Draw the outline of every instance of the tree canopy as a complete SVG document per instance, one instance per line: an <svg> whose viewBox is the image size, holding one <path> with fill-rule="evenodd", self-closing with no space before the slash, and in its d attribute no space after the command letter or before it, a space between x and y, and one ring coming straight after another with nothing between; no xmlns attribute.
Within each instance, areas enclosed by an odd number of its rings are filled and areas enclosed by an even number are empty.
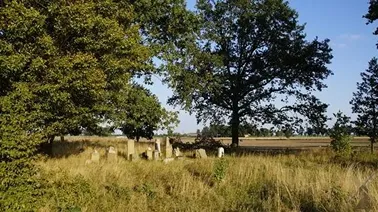
<svg viewBox="0 0 378 212"><path fill-rule="evenodd" d="M195 112L199 121L207 120L228 121L223 118L227 116L232 128L232 141L234 145L238 145L238 129L241 122L247 119L253 123L271 123L284 126L288 123L299 123L302 119L297 116L290 116L289 111L304 115L312 120L318 119L325 112L327 105L320 102L312 93L316 91L320 91L327 86L322 81L333 73L325 66L331 62L332 56L328 38L324 40L315 39L311 41L305 40L304 25L298 24L298 15L296 11L290 8L287 2L280 0L246 1L216 0L218 1L201 0L197 1L197 13L200 19L199 29L196 33L194 42L185 49L187 56L172 61L177 67L170 72L169 84L174 90L174 96L169 100L171 104L183 106L191 112Z"/></svg>
<svg viewBox="0 0 378 212"><path fill-rule="evenodd" d="M368 21L367 24L370 24L374 22L378 19L378 0L370 0L369 4L368 13L364 15L364 19L365 17ZM374 32L373 34L376 35L378 35L378 27Z"/></svg>
<svg viewBox="0 0 378 212"><path fill-rule="evenodd" d="M148 78L158 70L153 65L153 57L166 55L166 49L176 49L174 41L185 27L184 23L179 25L180 15L191 14L185 10L185 4L180 0L175 1L167 0L156 4L152 1L87 0L83 1L45 0L2 1L0 8L0 154L0 177L3 181L0 186L0 196L24 200L26 202L31 199L18 197L17 188L26 189L25 179L16 182L15 176L35 154L39 143L50 141L57 135L68 134L78 134L83 130L92 132L97 130L100 123L116 120L118 110L127 101L134 90L132 83L136 77L144 76ZM23 202L8 207L16 211ZM145 2L152 4L148 11L144 10ZM160 49L156 47L159 42L164 43ZM164 22L164 17L171 17L168 22ZM0 197L0 206L3 203Z"/></svg>

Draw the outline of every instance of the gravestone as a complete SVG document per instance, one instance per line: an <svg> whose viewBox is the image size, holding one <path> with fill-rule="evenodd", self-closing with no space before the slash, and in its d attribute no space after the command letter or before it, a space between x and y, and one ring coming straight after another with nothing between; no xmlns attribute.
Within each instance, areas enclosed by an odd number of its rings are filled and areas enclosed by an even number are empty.
<svg viewBox="0 0 378 212"><path fill-rule="evenodd" d="M160 155L161 151L161 143L160 139L156 139L155 144L155 151L158 151Z"/></svg>
<svg viewBox="0 0 378 212"><path fill-rule="evenodd" d="M180 149L178 147L174 149L173 152L174 156L176 157L180 157L181 155Z"/></svg>
<svg viewBox="0 0 378 212"><path fill-rule="evenodd" d="M117 160L117 151L115 147L111 146L111 148L110 146L107 152L107 161L112 162L116 162Z"/></svg>
<svg viewBox="0 0 378 212"><path fill-rule="evenodd" d="M195 152L195 157L198 158L203 158L201 159L207 158L207 157L205 149L197 149Z"/></svg>
<svg viewBox="0 0 378 212"><path fill-rule="evenodd" d="M93 150L95 151L91 154L91 161L97 163L99 163L100 159L100 155L97 150Z"/></svg>
<svg viewBox="0 0 378 212"><path fill-rule="evenodd" d="M158 150L155 150L153 153L153 159L155 160L159 160L160 152L159 154Z"/></svg>
<svg viewBox="0 0 378 212"><path fill-rule="evenodd" d="M224 148L223 147L219 147L218 150L218 158L220 158L224 157Z"/></svg>
<svg viewBox="0 0 378 212"><path fill-rule="evenodd" d="M135 154L134 141L135 140L128 140L127 143L127 153L126 151L127 156L127 160L131 160L132 159L132 155Z"/></svg>
<svg viewBox="0 0 378 212"><path fill-rule="evenodd" d="M153 158L153 151L149 146L147 150L146 149L146 154L147 160L152 160Z"/></svg>
<svg viewBox="0 0 378 212"><path fill-rule="evenodd" d="M169 137L166 137L165 144L165 157L167 158L171 158L172 156L173 148L172 150L172 145L170 144Z"/></svg>

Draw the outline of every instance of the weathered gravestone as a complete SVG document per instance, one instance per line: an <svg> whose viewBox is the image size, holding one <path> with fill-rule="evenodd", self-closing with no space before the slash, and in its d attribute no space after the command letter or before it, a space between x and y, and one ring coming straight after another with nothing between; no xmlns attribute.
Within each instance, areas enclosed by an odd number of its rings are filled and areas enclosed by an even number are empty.
<svg viewBox="0 0 378 212"><path fill-rule="evenodd" d="M128 140L127 143L127 153L126 151L127 156L127 160L132 160L132 155L135 154L134 140Z"/></svg>
<svg viewBox="0 0 378 212"><path fill-rule="evenodd" d="M148 149L146 151L146 156L147 160L152 160L153 158L153 151L149 146Z"/></svg>
<svg viewBox="0 0 378 212"><path fill-rule="evenodd" d="M91 162L98 163L99 163L100 159L100 155L97 150L93 150L95 151L91 154Z"/></svg>
<svg viewBox="0 0 378 212"><path fill-rule="evenodd" d="M171 145L169 141L169 137L166 137L165 144L165 157L167 158L171 158L172 156L172 154L173 150Z"/></svg>
<svg viewBox="0 0 378 212"><path fill-rule="evenodd" d="M161 151L161 143L160 139L156 139L155 144L155 151L157 151L160 155Z"/></svg>
<svg viewBox="0 0 378 212"><path fill-rule="evenodd" d="M205 149L197 149L195 152L195 157L198 158L207 158L207 155Z"/></svg>
<svg viewBox="0 0 378 212"><path fill-rule="evenodd" d="M179 148L178 147L174 149L173 152L173 153L175 157L179 157L182 156L182 155Z"/></svg>
<svg viewBox="0 0 378 212"><path fill-rule="evenodd" d="M116 148L111 146L107 151L107 161L112 162L116 162L117 160L117 152Z"/></svg>
<svg viewBox="0 0 378 212"><path fill-rule="evenodd" d="M223 147L219 147L218 150L218 158L220 158L224 157L224 148Z"/></svg>

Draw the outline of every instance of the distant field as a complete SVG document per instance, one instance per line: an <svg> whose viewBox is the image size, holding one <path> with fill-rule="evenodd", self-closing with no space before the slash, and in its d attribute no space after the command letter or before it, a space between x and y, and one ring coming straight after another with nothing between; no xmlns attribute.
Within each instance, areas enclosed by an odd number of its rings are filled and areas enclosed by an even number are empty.
<svg viewBox="0 0 378 212"><path fill-rule="evenodd" d="M240 146L250 148L305 148L326 147L330 145L331 138L327 137L298 137L300 136L288 139L284 137L280 138L281 137L240 137ZM96 139L104 141L108 140L110 141L123 140L127 138L122 137L106 137L84 136L71 136L66 138L70 140ZM362 147L367 146L370 144L368 137L356 137L351 142L352 146L358 147ZM219 137L213 139L220 140L223 144L227 145L231 144L231 137ZM194 142L195 137L181 137L181 140L185 142ZM148 142L149 140L144 139L140 142Z"/></svg>

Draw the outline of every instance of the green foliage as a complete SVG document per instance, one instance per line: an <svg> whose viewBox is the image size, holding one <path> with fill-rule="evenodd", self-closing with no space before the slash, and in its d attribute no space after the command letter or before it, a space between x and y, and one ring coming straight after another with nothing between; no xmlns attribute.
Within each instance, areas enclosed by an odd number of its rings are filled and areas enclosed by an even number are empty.
<svg viewBox="0 0 378 212"><path fill-rule="evenodd" d="M369 63L369 67L366 71L361 73L362 82L357 83L357 91L353 93L353 98L350 102L352 105L352 111L357 114L357 119L355 122L356 127L357 127L359 132L370 137L371 143L371 151L373 154L373 145L378 139L378 76L378 63L377 58L373 58Z"/></svg>
<svg viewBox="0 0 378 212"><path fill-rule="evenodd" d="M239 125L245 120L250 120L254 123L270 123L277 125L300 122L300 116L289 116L289 110L307 116L311 120L323 120L327 105L320 102L312 93L316 91L320 91L327 86L322 81L333 73L326 66L332 59L331 50L328 44L329 40L320 41L316 39L312 41L305 40L304 26L299 24L297 12L289 7L288 3L280 0L246 1L201 0L197 2L197 11L200 21L199 30L195 31L197 39L183 51L186 56L172 59L176 65L174 70L170 70L169 80L170 85L174 90L174 96L169 100L171 104L183 106L191 112L196 112L198 121L208 121L225 122L228 116L232 129L233 144L238 144ZM287 106L278 108L274 100L282 100ZM298 100L295 104L288 104L288 98L294 98Z"/></svg>
<svg viewBox="0 0 378 212"><path fill-rule="evenodd" d="M351 147L350 143L352 139L351 136L347 135L337 135L336 137L332 138L331 145L332 149L337 153L346 155L350 155L352 150L351 151Z"/></svg>
<svg viewBox="0 0 378 212"><path fill-rule="evenodd" d="M352 128L350 124L350 117L345 116L340 110L338 113L334 114L336 121L333 127L330 131L331 145L332 149L337 153L346 155L350 155L351 151L351 147L350 143L352 139L351 135L351 130Z"/></svg>
<svg viewBox="0 0 378 212"><path fill-rule="evenodd" d="M0 186L0 208L4 211L32 211L38 203L43 192L40 188L40 184L35 177L36 170L33 166L31 161L35 156L38 145L43 141L36 117L38 116L37 111L29 112L26 108L36 108L29 100L35 97L30 91L29 86L20 83L16 85L16 90L9 92L7 96L0 96Z"/></svg>
<svg viewBox="0 0 378 212"><path fill-rule="evenodd" d="M220 159L215 161L214 164L214 168L213 175L217 182L224 180L224 179L226 176L228 165L228 161L226 159L222 158Z"/></svg>
<svg viewBox="0 0 378 212"><path fill-rule="evenodd" d="M366 18L368 20L368 24L370 24L374 22L378 19L378 1L376 0L370 0L369 4L368 13L363 17ZM378 35L378 28L374 31L374 35Z"/></svg>
<svg viewBox="0 0 378 212"><path fill-rule="evenodd" d="M59 0L47 1L25 0L27 1L4 1L0 9L0 141L1 176L0 181L0 200L2 208L13 211L24 210L29 211L34 209L33 205L40 192L37 181L33 178L35 171L31 164L40 143L51 141L54 136L68 133L75 134L83 129L92 130L101 122L116 112L116 108L133 77L151 68L150 58L152 54L147 46L142 45L138 25L134 24L135 16L129 3L116 1L92 1L68 2Z"/></svg>
<svg viewBox="0 0 378 212"><path fill-rule="evenodd" d="M44 190L41 186L41 183L35 176L36 171L35 170L28 160L18 160L11 162L6 162L4 161L0 162L0 209L3 211L32 211L36 209L42 202L42 197L44 194Z"/></svg>
<svg viewBox="0 0 378 212"><path fill-rule="evenodd" d="M49 195L54 199L55 203L56 210L61 211L72 211L79 210L80 206L84 206L86 202L91 200L95 193L94 189L90 183L81 176L79 175L73 178L69 177L64 173L59 180L52 182L48 184L49 188Z"/></svg>
<svg viewBox="0 0 378 212"><path fill-rule="evenodd" d="M178 118L177 113L168 111L162 107L158 100L158 98L149 91L141 86L136 84L134 84L126 100L118 110L118 116L120 128L124 134L133 139L134 137L138 142L141 137L152 139L154 135L154 131L161 129L167 129L169 130L177 126L178 122Z"/></svg>
<svg viewBox="0 0 378 212"><path fill-rule="evenodd" d="M28 87L34 96L30 100L35 108L29 108L28 113L38 109L38 117L39 126L46 137L70 133L79 127L86 128L92 128L102 121L106 114L114 112L117 105L120 92L135 74L148 68L150 64L145 62L150 58L149 50L140 43L140 37L137 26L132 24L134 17L130 5L113 1L98 3L94 1L76 2L69 5L63 1L25 1L21 2L13 1L7 3L6 7L2 7L0 12L2 33L0 37L0 48L3 53L0 58L2 71L0 79L5 84L1 89L1 95L5 96L16 89L16 84L23 84Z"/></svg>

